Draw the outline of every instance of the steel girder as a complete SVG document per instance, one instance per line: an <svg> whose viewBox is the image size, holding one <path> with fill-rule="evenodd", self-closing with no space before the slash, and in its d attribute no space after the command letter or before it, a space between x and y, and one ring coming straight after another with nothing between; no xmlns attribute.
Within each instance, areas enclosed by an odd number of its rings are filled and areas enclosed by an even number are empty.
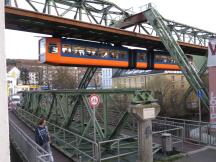
<svg viewBox="0 0 216 162"><path fill-rule="evenodd" d="M191 65L187 58L182 49L172 35L172 34L169 29L168 25L166 21L152 6L148 6L150 7L143 13L159 36L160 38L167 50L170 54L176 61L180 67L183 73L187 80L193 88L195 92L202 91L203 95L201 98L201 100L204 105L207 109L209 109L208 104L209 106L209 101L208 92L202 80L195 70Z"/></svg>
<svg viewBox="0 0 216 162"><path fill-rule="evenodd" d="M33 11L52 15L59 16L72 19L76 19L81 21L85 21L98 24L105 25L107 26L116 16L124 17L128 16L128 13L113 3L108 1L102 0L25 0L21 1L17 0L11 0L10 4L7 1L6 5L10 5L10 6L29 10Z"/></svg>
<svg viewBox="0 0 216 162"><path fill-rule="evenodd" d="M163 22L167 24L167 28L175 40L191 44L203 46L208 46L208 39L212 37L216 37L216 33L215 33L201 29L181 23L170 20L163 18ZM142 10L144 11L116 21L111 24L111 26L119 28L125 29L136 32L154 36L158 36L158 35L155 29L149 22L147 18L143 13L146 10ZM147 4L145 9L149 9Z"/></svg>
<svg viewBox="0 0 216 162"><path fill-rule="evenodd" d="M22 92L23 96L23 108L37 116L43 115L47 117L49 121L58 125L61 126L66 122L71 119L68 115L75 102L79 103L76 110L72 121L68 127L68 129L78 133L83 136L87 137L92 139L93 123L92 109L89 102L89 97L91 94L95 94L99 95L101 102L99 106L96 110L96 120L97 140L100 141L112 139L119 137L120 133L123 128L132 129L133 125L133 121L132 120L127 112L127 108L131 103L138 99L145 102L152 101L152 96L150 91L139 90L135 89L117 89L113 90L82 90L60 91L50 91ZM78 101L74 100L79 96ZM140 96L139 98L136 96Z"/></svg>

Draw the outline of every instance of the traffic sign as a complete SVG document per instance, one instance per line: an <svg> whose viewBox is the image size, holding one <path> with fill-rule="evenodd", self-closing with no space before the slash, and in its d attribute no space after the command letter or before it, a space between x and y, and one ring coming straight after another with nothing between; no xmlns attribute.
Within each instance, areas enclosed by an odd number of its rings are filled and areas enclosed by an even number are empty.
<svg viewBox="0 0 216 162"><path fill-rule="evenodd" d="M203 91L204 90L200 89L197 91L197 95L199 98L203 97L204 93L203 95Z"/></svg>
<svg viewBox="0 0 216 162"><path fill-rule="evenodd" d="M94 108L98 106L100 102L100 97L98 95L94 94L93 94L89 97L89 101L92 108Z"/></svg>

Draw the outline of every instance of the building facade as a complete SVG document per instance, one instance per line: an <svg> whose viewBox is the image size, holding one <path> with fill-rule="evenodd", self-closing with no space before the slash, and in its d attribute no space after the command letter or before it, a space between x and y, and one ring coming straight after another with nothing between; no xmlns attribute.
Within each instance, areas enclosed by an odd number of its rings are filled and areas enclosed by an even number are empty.
<svg viewBox="0 0 216 162"><path fill-rule="evenodd" d="M22 85L31 85L31 87L35 87L37 85L42 87L46 87L50 89L70 89L77 88L80 82L84 75L87 68L83 67L75 67L53 66L45 64L41 64L39 61L35 60L10 59L7 60L7 69L11 69L15 67L20 71L20 75L17 79L17 81L16 85L20 85L18 86L26 88L27 87ZM88 88L101 88L101 70L99 67L94 76L90 82Z"/></svg>
<svg viewBox="0 0 216 162"><path fill-rule="evenodd" d="M112 80L113 72L112 68L102 68L102 88L104 89L108 89L112 88Z"/></svg>

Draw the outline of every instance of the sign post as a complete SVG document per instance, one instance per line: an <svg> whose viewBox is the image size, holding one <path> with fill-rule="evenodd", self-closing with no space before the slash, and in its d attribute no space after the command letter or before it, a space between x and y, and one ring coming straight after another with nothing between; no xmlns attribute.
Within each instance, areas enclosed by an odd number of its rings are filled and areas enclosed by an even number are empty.
<svg viewBox="0 0 216 162"><path fill-rule="evenodd" d="M201 89L197 91L198 100L199 114L199 120L201 123L202 118L201 111L201 97L203 97L203 93L202 89Z"/></svg>
<svg viewBox="0 0 216 162"><path fill-rule="evenodd" d="M100 97L98 95L94 94L92 94L89 98L90 105L93 110L93 124L94 136L94 140L95 144L97 142L96 131L96 107L99 105L100 101ZM94 150L94 154L97 160L97 156L96 149L97 149L95 146Z"/></svg>

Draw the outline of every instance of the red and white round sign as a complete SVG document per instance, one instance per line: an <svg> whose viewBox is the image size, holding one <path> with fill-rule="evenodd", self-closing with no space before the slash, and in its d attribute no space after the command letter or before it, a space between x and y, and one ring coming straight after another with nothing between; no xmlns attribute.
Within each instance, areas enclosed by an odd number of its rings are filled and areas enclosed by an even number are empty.
<svg viewBox="0 0 216 162"><path fill-rule="evenodd" d="M98 95L94 94L93 94L89 97L89 101L92 108L94 108L98 106L100 102L100 97Z"/></svg>

